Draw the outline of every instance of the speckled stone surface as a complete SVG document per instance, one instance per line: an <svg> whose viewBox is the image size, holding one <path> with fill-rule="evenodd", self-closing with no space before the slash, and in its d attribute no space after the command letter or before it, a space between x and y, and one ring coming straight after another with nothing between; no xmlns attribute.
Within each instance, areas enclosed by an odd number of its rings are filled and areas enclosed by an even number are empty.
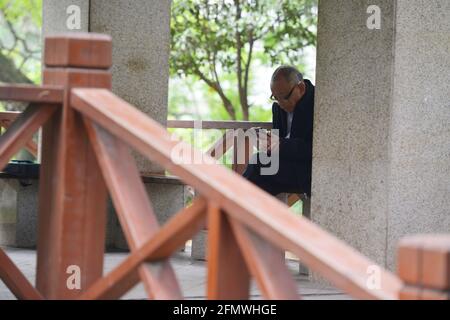
<svg viewBox="0 0 450 320"><path fill-rule="evenodd" d="M28 180L26 184L17 183L17 209L16 232L16 246L22 248L35 248L37 241L38 215L38 200L39 180Z"/></svg>
<svg viewBox="0 0 450 320"><path fill-rule="evenodd" d="M397 9L393 103L391 115L389 210L388 245L388 253L395 252L398 239L406 234L427 233L450 233L450 59L450 1L446 0L429 1L421 0L397 0ZM395 255L388 254L388 266L395 266Z"/></svg>
<svg viewBox="0 0 450 320"><path fill-rule="evenodd" d="M139 0L98 0L94 1L50 0L44 0L43 9L43 36L48 34L71 31L66 28L67 15L66 11L68 6L72 4L79 6L81 11L81 29L73 31L104 33L113 37L113 66L111 70L113 78L113 92L145 113L162 125L166 127L168 96L170 33L170 0L155 1ZM163 172L163 168L134 152L140 172Z"/></svg>
<svg viewBox="0 0 450 320"><path fill-rule="evenodd" d="M319 3L319 16L315 110L314 123L313 166L311 208L311 219L321 226L380 264L385 265L386 241L389 155L388 154L389 142L388 138L390 117L393 35L393 1L346 1L326 0ZM367 7L372 4L378 4L382 12L382 30L369 30L366 25Z"/></svg>
<svg viewBox="0 0 450 320"><path fill-rule="evenodd" d="M313 158L311 219L378 263L395 271L397 241L406 234L450 232L450 130L450 2L444 0L432 1L411 0L349 1L326 0L319 2L319 14L316 99ZM378 5L381 10L381 30L369 30L366 26L368 5Z"/></svg>
<svg viewBox="0 0 450 320"><path fill-rule="evenodd" d="M11 179L0 179L0 245L9 246L15 246L16 240L17 200L17 180Z"/></svg>
<svg viewBox="0 0 450 320"><path fill-rule="evenodd" d="M55 33L70 32L88 32L89 28L89 0L43 0L43 8L42 41L44 40L45 35L50 35ZM80 11L80 29L72 30L67 27L67 19L69 16L67 13L67 8L72 5L75 5L79 7Z"/></svg>
<svg viewBox="0 0 450 320"><path fill-rule="evenodd" d="M12 178L7 179L0 179L0 198L1 202L0 209L0 245L14 246L22 248L36 248L37 226L38 204L38 180L20 180Z"/></svg>
<svg viewBox="0 0 450 320"><path fill-rule="evenodd" d="M109 34L113 40L113 65L112 69L113 81L113 92L142 111L153 119L165 126L167 117L169 67L170 33L170 0L155 1L141 0L97 0L90 3L90 31ZM161 167L154 165L147 159L139 155L135 154L140 172L162 172Z"/></svg>
<svg viewBox="0 0 450 320"><path fill-rule="evenodd" d="M207 253L208 235L208 231L206 230L200 230L193 238L192 240L191 257L193 260L206 260L207 258Z"/></svg>

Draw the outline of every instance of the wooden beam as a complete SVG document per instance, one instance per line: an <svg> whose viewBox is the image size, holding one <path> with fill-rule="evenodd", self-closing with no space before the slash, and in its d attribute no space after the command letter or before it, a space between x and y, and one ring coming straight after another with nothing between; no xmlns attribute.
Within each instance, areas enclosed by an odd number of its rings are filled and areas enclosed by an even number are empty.
<svg viewBox="0 0 450 320"><path fill-rule="evenodd" d="M249 298L250 282L250 275L241 252L231 228L229 221L225 213L221 212L220 208L211 203L208 206L208 241L207 258L208 272L207 293L208 299L221 300L227 300L232 299L241 300Z"/></svg>
<svg viewBox="0 0 450 320"><path fill-rule="evenodd" d="M241 249L247 265L252 274L255 278L262 294L265 299L294 300L299 298L297 291L296 283L293 279L291 274L285 263L285 257L284 250L277 248L269 242L265 240L253 232L249 230L234 219L230 219L231 225L235 236Z"/></svg>
<svg viewBox="0 0 450 320"><path fill-rule="evenodd" d="M217 160L219 159L233 146L234 142L234 130L227 130L224 134L214 145L210 147L206 153L208 155L212 157Z"/></svg>
<svg viewBox="0 0 450 320"><path fill-rule="evenodd" d="M111 73L102 69L103 63L95 68L99 56L91 50L96 47L95 40L90 48L86 48L86 44L71 46L69 51L63 46L72 41L71 37L80 38L79 34L69 34L46 40L44 61L49 61L43 71L43 84L63 86L65 91L63 106L43 128L42 139L42 161L40 169L39 190L38 252L36 285L38 289L47 299L74 299L102 276L106 229L107 189L85 129L82 117L71 105L69 90L74 87L82 87L111 88ZM83 62L90 61L85 68L73 68L72 57L81 57ZM70 275L79 277L79 285L67 286ZM104 61L110 59L111 51L101 51ZM55 63L55 55L68 55ZM70 270L78 270L73 274L69 274ZM62 49L58 50L58 42ZM49 67L57 65L57 68Z"/></svg>
<svg viewBox="0 0 450 320"><path fill-rule="evenodd" d="M61 104L63 101L64 92L63 87L59 86L37 86L21 84L16 84L12 85L11 84L7 85L0 85L0 101L13 101L33 103L48 104Z"/></svg>
<svg viewBox="0 0 450 320"><path fill-rule="evenodd" d="M243 121L217 121L211 120L205 121L183 120L167 120L167 128L194 128L194 125L199 125L200 123L202 129L249 129L255 127L261 127L265 129L272 129L272 122L265 122Z"/></svg>
<svg viewBox="0 0 450 320"><path fill-rule="evenodd" d="M145 242L156 234L159 229L159 225L154 213L145 188L134 160L127 146L105 130L85 119L85 125L91 142L94 148L95 153L112 198L120 222L131 251L135 251L142 246ZM181 290L169 260L158 262L161 269L156 273L151 263L142 265L139 269L139 274L150 299L176 299L182 296Z"/></svg>
<svg viewBox="0 0 450 320"><path fill-rule="evenodd" d="M288 196L288 206L290 207L300 200L300 196L297 194L293 193Z"/></svg>
<svg viewBox="0 0 450 320"><path fill-rule="evenodd" d="M166 259L205 225L205 217L206 203L204 199L200 197L194 200L191 206L182 210L172 218L149 240L141 247L132 252L126 259L104 277L96 282L84 294L80 296L80 299L110 299L119 297L124 294L127 290L136 284L138 280L137 273L138 268L146 261L160 261Z"/></svg>
<svg viewBox="0 0 450 320"><path fill-rule="evenodd" d="M400 295L400 299L420 299L424 300L433 299L440 299L450 300L450 235L446 234L423 234L405 237L399 241L397 268L399 276L404 280L405 285Z"/></svg>
<svg viewBox="0 0 450 320"><path fill-rule="evenodd" d="M44 62L47 67L62 67L102 69L109 69L112 64L112 40L109 35L94 33L64 33L55 35L47 36L45 40L44 57Z"/></svg>
<svg viewBox="0 0 450 320"><path fill-rule="evenodd" d="M31 104L11 125L7 131L2 135L0 137L0 167L2 170L14 154L15 154L26 144L30 141L33 135L51 116L56 111L56 107L52 105L48 105L42 106L34 104Z"/></svg>
<svg viewBox="0 0 450 320"><path fill-rule="evenodd" d="M24 148L32 155L36 158L37 158L38 152L38 147L36 143L31 139L24 145ZM4 121L0 121L0 126L6 129L7 129L11 126L11 122L6 120L2 120Z"/></svg>
<svg viewBox="0 0 450 320"><path fill-rule="evenodd" d="M17 267L14 263L1 248L0 250L0 278L7 287L9 288L16 298L20 299L33 300L42 300L43 298L41 294L35 289L23 274Z"/></svg>

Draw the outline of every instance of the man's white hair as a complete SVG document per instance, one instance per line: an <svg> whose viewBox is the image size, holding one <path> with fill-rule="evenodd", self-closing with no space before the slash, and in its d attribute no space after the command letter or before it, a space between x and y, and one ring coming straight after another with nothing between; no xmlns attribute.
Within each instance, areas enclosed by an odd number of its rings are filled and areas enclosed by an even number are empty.
<svg viewBox="0 0 450 320"><path fill-rule="evenodd" d="M284 78L288 83L293 85L298 83L303 80L303 76L301 72L296 68L292 66L287 65L283 65L279 67L274 71L274 72L271 79L271 83L273 83L281 78Z"/></svg>

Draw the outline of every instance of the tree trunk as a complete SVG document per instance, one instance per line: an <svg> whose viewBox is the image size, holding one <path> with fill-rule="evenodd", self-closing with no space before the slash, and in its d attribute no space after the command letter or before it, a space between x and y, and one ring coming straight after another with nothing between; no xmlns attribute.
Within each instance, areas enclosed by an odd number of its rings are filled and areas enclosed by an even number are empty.
<svg viewBox="0 0 450 320"><path fill-rule="evenodd" d="M7 83L32 83L32 81L27 77L19 70L15 67L14 62L9 58L0 52L0 82Z"/></svg>
<svg viewBox="0 0 450 320"><path fill-rule="evenodd" d="M11 59L0 52L0 83L26 83L31 84L32 82L29 78L16 68L14 63ZM7 102L9 103L4 103L6 109L10 111L23 111L27 104L19 103Z"/></svg>

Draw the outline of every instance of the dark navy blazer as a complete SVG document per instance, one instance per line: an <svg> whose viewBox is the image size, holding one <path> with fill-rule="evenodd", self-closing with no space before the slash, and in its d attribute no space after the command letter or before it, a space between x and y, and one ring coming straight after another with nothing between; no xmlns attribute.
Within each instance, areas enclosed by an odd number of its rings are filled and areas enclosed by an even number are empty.
<svg viewBox="0 0 450 320"><path fill-rule="evenodd" d="M313 128L314 104L314 95L315 89L313 85L309 80L305 79L306 91L304 95L296 105L292 121L290 138L284 138L287 134L287 113L275 102L272 107L272 115L273 129L279 129L280 143L280 165L290 166L294 166L299 180L306 189L308 194L310 195L312 156ZM292 179L292 177L286 177L286 179Z"/></svg>

